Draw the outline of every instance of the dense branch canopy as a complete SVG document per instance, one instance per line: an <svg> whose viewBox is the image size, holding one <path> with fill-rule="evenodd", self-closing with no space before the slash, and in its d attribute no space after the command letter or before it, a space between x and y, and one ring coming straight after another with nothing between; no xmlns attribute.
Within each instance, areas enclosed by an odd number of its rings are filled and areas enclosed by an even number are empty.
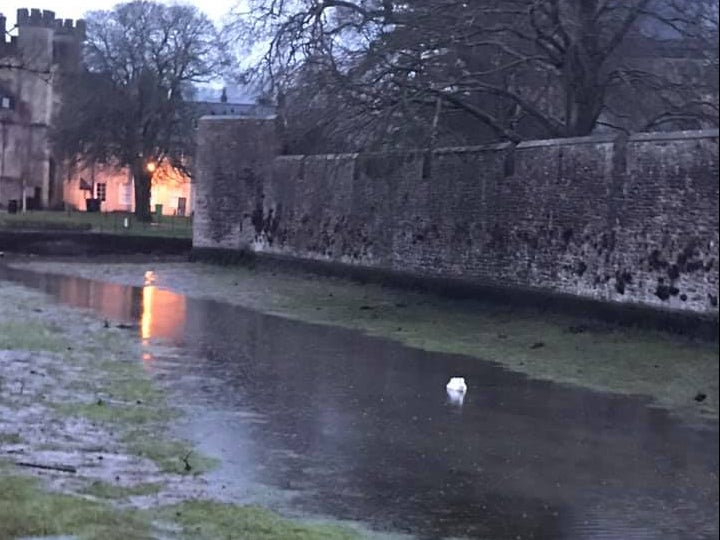
<svg viewBox="0 0 720 540"><path fill-rule="evenodd" d="M227 64L223 54L224 48L220 35L208 18L191 5L167 5L141 0L117 5L113 10L91 12L87 18L87 39L84 52L86 71L65 78L62 104L53 137L56 150L64 156L81 158L87 161L112 161L118 165L130 167L135 175L136 207L144 214L149 212L150 179L144 169L149 162L159 163L166 159L178 162L192 150L194 143L194 111L184 99L193 84L210 80ZM147 200L137 200L139 191L147 192Z"/></svg>
<svg viewBox="0 0 720 540"><path fill-rule="evenodd" d="M256 0L248 14L238 20L246 34L267 39L267 53L251 74L260 78L287 103L287 122L312 112L311 122L349 134L357 144L364 134L396 141L412 131L411 140L434 138L428 133L438 127L450 135L473 140L587 135L605 124L629 130L657 125L658 118L694 119L674 124L679 126L717 124L717 0L477 0L470 2L447 0ZM322 111L323 104L344 109ZM689 71L698 76L688 80Z"/></svg>

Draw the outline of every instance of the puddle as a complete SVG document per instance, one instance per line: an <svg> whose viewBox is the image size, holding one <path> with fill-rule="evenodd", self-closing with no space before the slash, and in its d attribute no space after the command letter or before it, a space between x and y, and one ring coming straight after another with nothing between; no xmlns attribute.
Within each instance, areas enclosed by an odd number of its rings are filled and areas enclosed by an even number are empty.
<svg viewBox="0 0 720 540"><path fill-rule="evenodd" d="M641 398L605 394L531 379L477 359L426 352L351 331L283 319L215 301L193 299L157 288L151 275L142 289L77 278L4 269L0 275L46 291L62 303L97 310L113 324L124 324L129 338L148 341L164 340L179 348L166 355L145 354L141 360L189 414L178 429L208 454L221 458L224 464L209 477L213 489L228 499L271 506L292 514L359 521L373 528L425 538L458 537L482 538L627 539L716 538L718 531L718 423L689 427ZM464 376L469 389L462 399L447 395L445 385L451 376Z"/></svg>

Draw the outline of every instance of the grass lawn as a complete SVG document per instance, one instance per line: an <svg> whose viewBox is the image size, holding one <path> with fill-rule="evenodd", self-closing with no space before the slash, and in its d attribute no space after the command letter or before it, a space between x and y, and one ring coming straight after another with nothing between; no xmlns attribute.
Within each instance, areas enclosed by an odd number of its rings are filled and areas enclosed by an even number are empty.
<svg viewBox="0 0 720 540"><path fill-rule="evenodd" d="M192 217L176 216L153 216L153 223L143 223L137 220L131 213L117 212L48 211L42 210L13 214L4 213L0 215L0 230L55 230L86 231L118 234L181 237L192 237ZM128 221L128 227L124 227L126 217Z"/></svg>

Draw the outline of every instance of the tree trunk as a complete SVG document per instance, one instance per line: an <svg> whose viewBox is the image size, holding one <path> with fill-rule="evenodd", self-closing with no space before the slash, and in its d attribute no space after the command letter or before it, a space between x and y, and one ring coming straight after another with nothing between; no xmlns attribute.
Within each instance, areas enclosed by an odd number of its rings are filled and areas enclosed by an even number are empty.
<svg viewBox="0 0 720 540"><path fill-rule="evenodd" d="M566 119L566 135L570 137L590 135L596 126L598 118L603 109L604 99L604 89L600 82L601 69L605 58L600 52L599 38L600 34L598 15L600 9L598 0L580 0L577 5L578 10L579 34L576 38L577 42L567 50L565 61Z"/></svg>
<svg viewBox="0 0 720 540"><path fill-rule="evenodd" d="M586 80L576 80L567 97L569 103L567 109L570 113L568 124L567 136L573 137L590 135L596 127L599 115L602 111L604 100L604 93L594 76L590 81Z"/></svg>
<svg viewBox="0 0 720 540"><path fill-rule="evenodd" d="M143 162L139 160L132 167L134 182L135 215L140 222L150 222L152 218L150 206L151 194L151 182L152 174L148 172Z"/></svg>
<svg viewBox="0 0 720 540"><path fill-rule="evenodd" d="M589 136L596 126L598 117L602 111L604 100L604 91L599 81L600 65L584 51L573 50L569 52L565 60L564 82L565 100L565 133L567 137Z"/></svg>

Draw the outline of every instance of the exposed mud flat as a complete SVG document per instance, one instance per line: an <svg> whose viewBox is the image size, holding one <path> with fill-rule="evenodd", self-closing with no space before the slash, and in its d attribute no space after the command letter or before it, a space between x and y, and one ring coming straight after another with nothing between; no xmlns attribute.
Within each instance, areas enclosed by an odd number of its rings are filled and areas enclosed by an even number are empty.
<svg viewBox="0 0 720 540"><path fill-rule="evenodd" d="M23 288L2 283L3 308L0 317L0 333L12 323L16 333L7 337L20 347L29 346L35 350L0 350L0 440L4 440L0 456L21 462L42 465L63 465L78 469L74 474L38 472L59 488L80 490L95 481L109 482L124 488L140 483L161 483L167 488L152 496L157 500L180 500L201 495L204 491L202 479L163 473L152 460L134 455L120 439L120 432L147 426L161 441L165 425L153 421L170 412L160 393L147 404L138 399L132 402L126 400L133 387L147 382L146 377L138 368L137 359L140 354L136 345L117 329L104 327L104 322L96 317L60 306L48 304L40 295ZM92 421L93 413L81 415L83 407L90 411L96 407L98 421ZM137 413L135 418L125 422L128 410Z"/></svg>
<svg viewBox="0 0 720 540"><path fill-rule="evenodd" d="M264 510L234 505L237 501L223 493L220 484L208 480L206 474L218 464L194 448L192 443L171 433L170 425L180 419L179 412L169 405L164 390L141 365L142 356L178 356L173 348L161 343L135 340L119 322L105 319L90 311L74 309L50 302L46 295L0 280L0 500L0 538L72 533L79 538L115 539L150 538L226 538L225 523L232 523L235 529L259 530L258 538L283 538L287 537L352 538L356 533L344 527L304 525L288 521Z"/></svg>

